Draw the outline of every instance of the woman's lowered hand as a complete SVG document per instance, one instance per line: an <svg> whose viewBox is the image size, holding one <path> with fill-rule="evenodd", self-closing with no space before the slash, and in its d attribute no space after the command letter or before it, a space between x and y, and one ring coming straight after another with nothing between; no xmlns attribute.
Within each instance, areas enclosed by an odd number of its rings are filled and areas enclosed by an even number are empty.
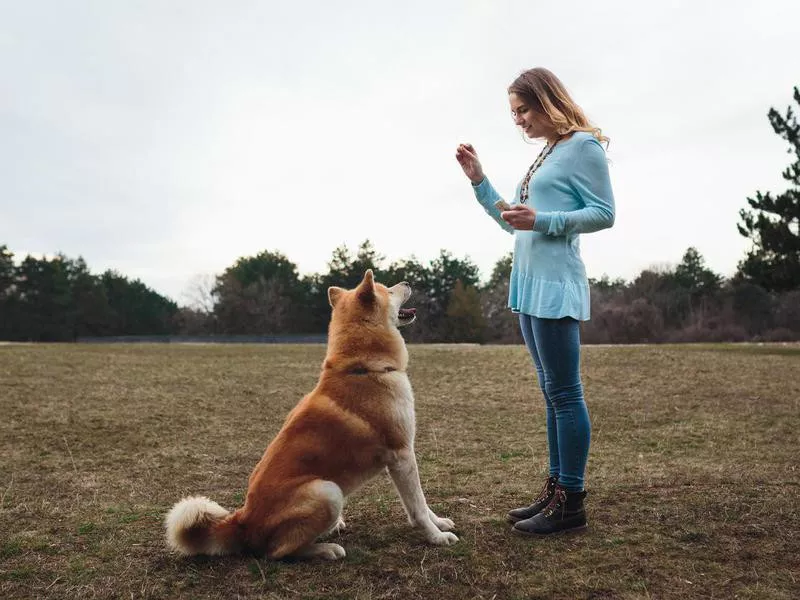
<svg viewBox="0 0 800 600"><path fill-rule="evenodd" d="M501 212L501 217L516 230L532 230L536 217L536 211L532 208L523 204L512 205L510 210Z"/></svg>

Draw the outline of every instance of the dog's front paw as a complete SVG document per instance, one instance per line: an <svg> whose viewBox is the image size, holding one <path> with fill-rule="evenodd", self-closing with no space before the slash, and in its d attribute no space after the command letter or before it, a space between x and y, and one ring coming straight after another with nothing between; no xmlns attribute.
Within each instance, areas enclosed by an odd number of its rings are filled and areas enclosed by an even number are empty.
<svg viewBox="0 0 800 600"><path fill-rule="evenodd" d="M435 517L437 518L432 519L434 523L440 531L444 531L444 532L453 530L456 527L453 521L447 518Z"/></svg>
<svg viewBox="0 0 800 600"><path fill-rule="evenodd" d="M455 528L454 522L452 520L445 518L441 518L436 515L433 510L428 507L428 514L430 519L437 528L441 531L449 531Z"/></svg>
<svg viewBox="0 0 800 600"><path fill-rule="evenodd" d="M439 532L438 535L430 537L428 541L434 545L445 546L453 545L458 542L459 538L455 534L448 532Z"/></svg>

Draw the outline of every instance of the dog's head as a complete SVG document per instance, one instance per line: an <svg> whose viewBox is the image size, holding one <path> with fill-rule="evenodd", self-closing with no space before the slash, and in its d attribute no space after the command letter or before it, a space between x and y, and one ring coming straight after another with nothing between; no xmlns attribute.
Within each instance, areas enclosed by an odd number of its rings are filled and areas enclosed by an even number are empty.
<svg viewBox="0 0 800 600"><path fill-rule="evenodd" d="M401 308L411 295L411 288L405 281L389 287L375 281L372 270L367 270L361 282L356 288L349 290L333 286L328 289L328 298L333 311L332 322L368 322L395 328L411 324L416 318L416 308Z"/></svg>

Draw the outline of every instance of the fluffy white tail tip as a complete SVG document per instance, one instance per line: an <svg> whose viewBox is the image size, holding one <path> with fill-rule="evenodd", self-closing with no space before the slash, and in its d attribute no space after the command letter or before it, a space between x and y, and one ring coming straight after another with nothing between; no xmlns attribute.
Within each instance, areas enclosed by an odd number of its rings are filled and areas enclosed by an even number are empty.
<svg viewBox="0 0 800 600"><path fill-rule="evenodd" d="M214 539L213 526L230 513L215 502L204 496L184 498L174 505L165 518L166 533L167 543L171 550L183 555L207 554L211 555L227 553L225 549Z"/></svg>

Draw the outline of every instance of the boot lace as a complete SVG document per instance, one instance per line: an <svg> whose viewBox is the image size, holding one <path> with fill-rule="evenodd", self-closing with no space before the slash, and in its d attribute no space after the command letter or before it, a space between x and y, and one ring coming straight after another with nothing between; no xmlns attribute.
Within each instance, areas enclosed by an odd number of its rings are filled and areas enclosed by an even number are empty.
<svg viewBox="0 0 800 600"><path fill-rule="evenodd" d="M566 493L564 489L559 487L556 487L555 493L550 502L544 510L543 513L546 518L551 516L560 509L562 518L563 519L566 508Z"/></svg>
<svg viewBox="0 0 800 600"><path fill-rule="evenodd" d="M556 479L552 477L548 477L542 489L534 500L533 502L534 504L542 502L550 497L554 490L556 486Z"/></svg>

